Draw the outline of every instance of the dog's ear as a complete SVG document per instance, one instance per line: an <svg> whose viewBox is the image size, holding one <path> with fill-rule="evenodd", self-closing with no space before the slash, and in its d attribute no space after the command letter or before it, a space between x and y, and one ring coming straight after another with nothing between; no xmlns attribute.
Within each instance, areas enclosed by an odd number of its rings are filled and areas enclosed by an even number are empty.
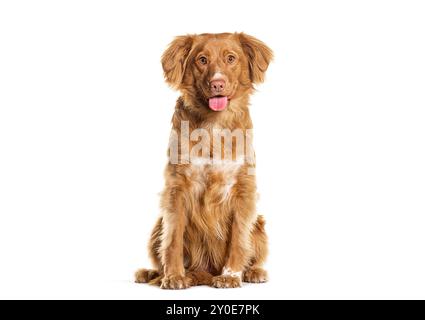
<svg viewBox="0 0 425 320"><path fill-rule="evenodd" d="M178 88L182 81L183 77L185 71L187 58L192 47L193 41L193 36L188 35L186 36L179 36L174 39L169 45L165 52L163 53L161 61L164 73L165 79L169 85L175 88Z"/></svg>
<svg viewBox="0 0 425 320"><path fill-rule="evenodd" d="M273 58L273 53L271 49L265 44L261 41L253 37L243 33L238 34L240 42L244 51L248 58L250 73L250 78L253 83L259 83L263 82L265 77L265 73L270 63Z"/></svg>

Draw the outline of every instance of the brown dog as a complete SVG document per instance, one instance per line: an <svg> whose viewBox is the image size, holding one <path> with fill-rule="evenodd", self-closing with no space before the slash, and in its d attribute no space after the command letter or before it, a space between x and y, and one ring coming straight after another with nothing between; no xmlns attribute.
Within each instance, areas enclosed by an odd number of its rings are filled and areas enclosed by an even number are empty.
<svg viewBox="0 0 425 320"><path fill-rule="evenodd" d="M255 162L251 146L250 133L252 125L248 107L250 96L254 89L253 85L263 82L265 73L272 58L272 51L262 42L251 36L241 33L226 33L179 36L173 41L163 55L162 64L166 81L181 92L172 120L173 131L170 139L169 160L165 173L166 185L161 197L161 215L152 233L148 249L156 270L143 269L136 272L136 282L158 284L164 289L181 289L196 285L206 284L219 288L241 287L241 281L258 283L267 281L266 271L261 268L267 254L267 239L262 216L258 216L256 210L256 185L254 172Z"/></svg>

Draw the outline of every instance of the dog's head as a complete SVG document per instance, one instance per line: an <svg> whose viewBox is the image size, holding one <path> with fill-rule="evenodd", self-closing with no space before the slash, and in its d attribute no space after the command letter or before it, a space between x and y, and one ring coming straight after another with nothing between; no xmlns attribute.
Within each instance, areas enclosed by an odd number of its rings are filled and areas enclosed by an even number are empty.
<svg viewBox="0 0 425 320"><path fill-rule="evenodd" d="M173 87L181 91L186 99L194 106L203 108L203 112L222 111L231 105L231 101L252 93L253 84L264 82L265 73L273 55L271 50L261 41L244 33L224 34L208 34L179 36L172 42L162 56L162 64L166 81Z"/></svg>

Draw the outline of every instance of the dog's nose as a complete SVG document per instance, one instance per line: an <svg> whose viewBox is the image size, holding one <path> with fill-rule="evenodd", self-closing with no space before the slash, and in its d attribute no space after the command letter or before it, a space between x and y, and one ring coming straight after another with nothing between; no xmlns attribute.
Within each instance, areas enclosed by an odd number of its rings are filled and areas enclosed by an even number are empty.
<svg viewBox="0 0 425 320"><path fill-rule="evenodd" d="M213 94L218 94L222 92L224 90L225 86L225 81L220 79L221 80L214 80L210 82L210 89Z"/></svg>

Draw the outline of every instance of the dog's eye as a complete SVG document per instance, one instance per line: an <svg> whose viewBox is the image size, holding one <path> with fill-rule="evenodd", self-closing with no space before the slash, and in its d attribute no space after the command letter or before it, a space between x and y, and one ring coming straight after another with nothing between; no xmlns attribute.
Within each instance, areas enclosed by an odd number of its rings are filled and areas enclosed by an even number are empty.
<svg viewBox="0 0 425 320"><path fill-rule="evenodd" d="M235 62L236 58L234 55L228 55L227 58L227 62L230 63L230 64Z"/></svg>
<svg viewBox="0 0 425 320"><path fill-rule="evenodd" d="M204 56L202 56L199 58L199 62L203 65L207 64L208 61L206 57Z"/></svg>

